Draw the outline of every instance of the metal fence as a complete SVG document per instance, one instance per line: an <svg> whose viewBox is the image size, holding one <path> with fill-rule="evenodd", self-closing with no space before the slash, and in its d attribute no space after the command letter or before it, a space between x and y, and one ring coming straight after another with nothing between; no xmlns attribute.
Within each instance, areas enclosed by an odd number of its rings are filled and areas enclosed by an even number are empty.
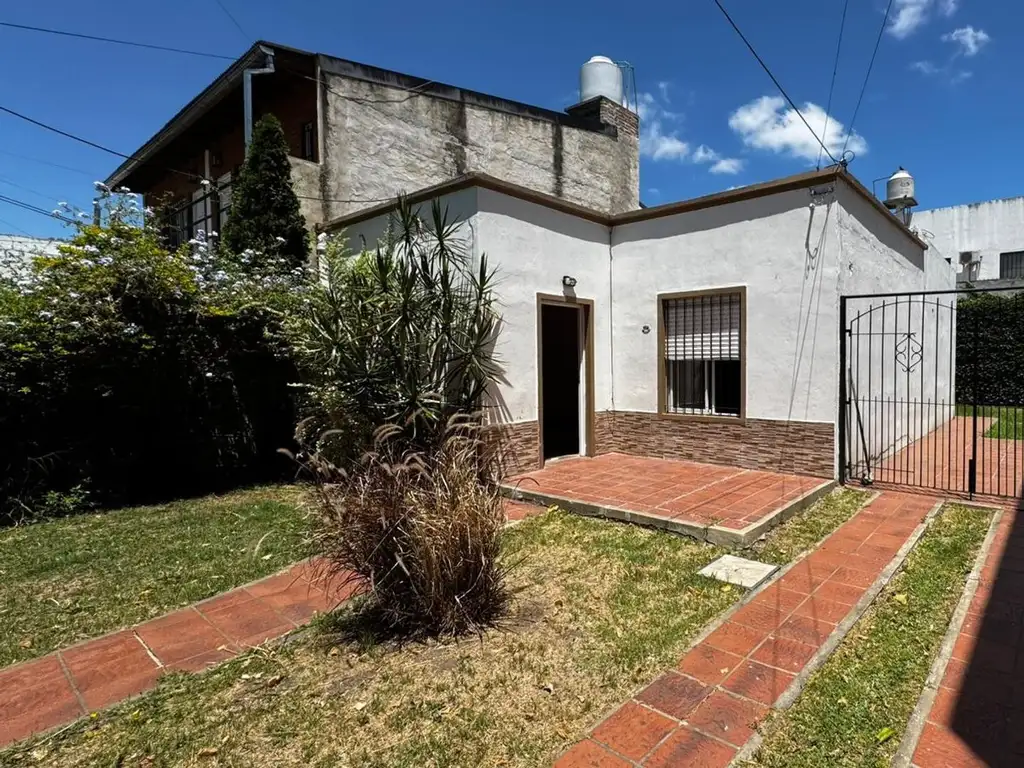
<svg viewBox="0 0 1024 768"><path fill-rule="evenodd" d="M1024 472L1024 297L1019 290L996 288L848 296L841 297L839 464L841 480L893 484L968 495L1022 496Z"/></svg>
<svg viewBox="0 0 1024 768"><path fill-rule="evenodd" d="M192 239L200 232L208 234L212 232L220 232L229 215L231 203L231 181L225 180L200 190L192 195L192 199L171 208L164 217L161 228L169 248L175 248Z"/></svg>

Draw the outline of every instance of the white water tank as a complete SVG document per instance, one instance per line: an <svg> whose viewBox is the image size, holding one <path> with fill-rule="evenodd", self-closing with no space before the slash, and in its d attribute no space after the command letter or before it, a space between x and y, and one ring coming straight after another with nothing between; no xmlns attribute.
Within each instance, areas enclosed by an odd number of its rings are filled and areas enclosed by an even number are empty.
<svg viewBox="0 0 1024 768"><path fill-rule="evenodd" d="M884 204L891 209L901 209L916 206L918 202L915 198L915 183L913 177L901 166L886 182L886 197Z"/></svg>
<svg viewBox="0 0 1024 768"><path fill-rule="evenodd" d="M604 96L617 104L623 104L624 92L622 70L615 62L604 56L594 56L581 67L580 74L580 102L584 102L599 96Z"/></svg>

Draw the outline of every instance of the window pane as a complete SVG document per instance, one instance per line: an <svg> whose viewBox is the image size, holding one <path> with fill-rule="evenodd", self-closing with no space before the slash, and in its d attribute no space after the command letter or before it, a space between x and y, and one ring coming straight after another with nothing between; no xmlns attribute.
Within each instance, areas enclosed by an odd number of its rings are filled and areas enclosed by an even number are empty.
<svg viewBox="0 0 1024 768"><path fill-rule="evenodd" d="M705 407L705 364L703 360L678 360L676 361L666 361L667 384L670 397L670 405L673 410L688 410L703 411Z"/></svg>
<svg viewBox="0 0 1024 768"><path fill-rule="evenodd" d="M740 362L732 360L719 360L714 362L714 397L715 411L722 414L739 415L740 411L741 373Z"/></svg>
<svg viewBox="0 0 1024 768"><path fill-rule="evenodd" d="M1024 251L1008 252L1000 254L1000 279L1012 279L1024 277Z"/></svg>

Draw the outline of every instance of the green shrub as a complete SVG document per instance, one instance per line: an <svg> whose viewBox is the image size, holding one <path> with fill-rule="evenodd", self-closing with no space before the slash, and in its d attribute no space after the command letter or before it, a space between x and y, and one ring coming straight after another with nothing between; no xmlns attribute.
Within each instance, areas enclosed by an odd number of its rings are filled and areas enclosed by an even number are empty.
<svg viewBox="0 0 1024 768"><path fill-rule="evenodd" d="M308 235L297 198L292 187L287 141L279 121L272 115L266 115L256 123L247 156L232 186L231 214L222 233L226 247L232 254L275 255L283 257L288 268L305 266L308 256Z"/></svg>
<svg viewBox="0 0 1024 768"><path fill-rule="evenodd" d="M300 425L299 438L310 451L339 465L358 457L371 443L374 430L385 424L396 425L409 448L426 449L438 444L452 415L480 412L486 392L501 371L492 354L498 325L492 292L494 276L484 255L475 264L460 233L460 223L450 221L436 200L427 221L404 200L400 200L388 230L375 250L352 255L343 242L321 239L321 280L290 324L291 341L307 393L308 418Z"/></svg>
<svg viewBox="0 0 1024 768"><path fill-rule="evenodd" d="M102 225L79 224L72 239L55 254L0 269L0 463L0 521L76 509L75 489L87 485L91 500L103 504L185 495L267 478L284 467L275 450L288 445L295 417L287 387L295 372L276 332L282 314L300 299L301 275L236 267L201 238L175 253L164 250L154 227L145 225L132 197L110 193L100 186L105 208Z"/></svg>
<svg viewBox="0 0 1024 768"><path fill-rule="evenodd" d="M959 402L983 405L1024 405L1024 366L1020 365L1024 357L1024 296L1020 293L981 293L965 296L958 301L956 315L956 385Z"/></svg>

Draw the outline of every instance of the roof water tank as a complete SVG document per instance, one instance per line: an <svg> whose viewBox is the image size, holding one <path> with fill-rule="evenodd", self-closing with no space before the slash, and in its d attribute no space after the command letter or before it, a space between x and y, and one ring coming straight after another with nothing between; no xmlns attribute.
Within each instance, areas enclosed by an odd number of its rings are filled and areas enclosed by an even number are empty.
<svg viewBox="0 0 1024 768"><path fill-rule="evenodd" d="M617 104L623 104L623 78L622 71L618 65L610 59L604 56L594 56L581 67L580 76L580 101L584 102L598 96L604 96Z"/></svg>
<svg viewBox="0 0 1024 768"><path fill-rule="evenodd" d="M918 205L915 196L915 185L913 177L901 166L886 182L886 196L885 205L890 208L903 208Z"/></svg>

